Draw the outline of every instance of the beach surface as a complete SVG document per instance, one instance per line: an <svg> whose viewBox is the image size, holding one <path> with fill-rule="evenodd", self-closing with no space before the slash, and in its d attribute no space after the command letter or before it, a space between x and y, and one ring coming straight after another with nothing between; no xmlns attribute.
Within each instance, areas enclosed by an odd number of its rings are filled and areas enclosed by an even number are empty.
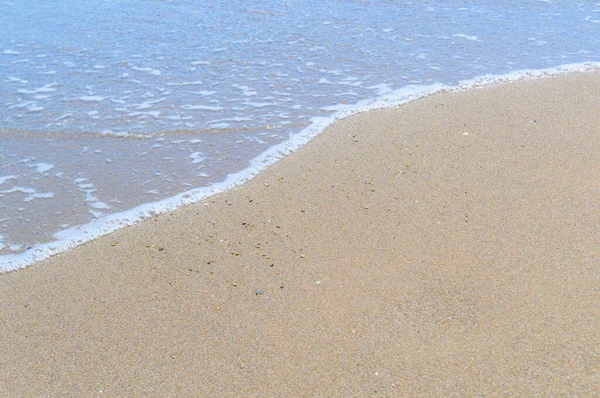
<svg viewBox="0 0 600 398"><path fill-rule="evenodd" d="M0 275L0 396L467 396L596 395L600 384L600 72L555 76L431 96L398 108L368 112L339 121L305 147L237 189L103 237L23 270Z"/></svg>

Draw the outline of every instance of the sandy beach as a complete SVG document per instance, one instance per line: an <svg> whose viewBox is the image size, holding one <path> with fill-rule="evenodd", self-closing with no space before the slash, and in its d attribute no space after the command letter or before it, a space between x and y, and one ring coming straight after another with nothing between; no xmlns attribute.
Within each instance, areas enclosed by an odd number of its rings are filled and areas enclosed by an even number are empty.
<svg viewBox="0 0 600 398"><path fill-rule="evenodd" d="M0 396L356 396L591 396L599 393L600 378L600 72L556 76L432 96L398 108L368 112L338 122L304 148L237 189L122 230L28 268L0 275Z"/></svg>

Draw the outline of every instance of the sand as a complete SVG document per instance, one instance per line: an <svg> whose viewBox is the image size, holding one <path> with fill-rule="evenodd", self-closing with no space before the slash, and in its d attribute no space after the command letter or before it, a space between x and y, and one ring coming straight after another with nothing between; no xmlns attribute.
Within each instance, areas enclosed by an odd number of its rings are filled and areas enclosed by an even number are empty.
<svg viewBox="0 0 600 398"><path fill-rule="evenodd" d="M282 161L242 187L120 231L21 271L0 275L0 396L393 396L590 396L600 392L600 72L556 76L432 96L395 109L368 112L340 121L300 151Z"/></svg>

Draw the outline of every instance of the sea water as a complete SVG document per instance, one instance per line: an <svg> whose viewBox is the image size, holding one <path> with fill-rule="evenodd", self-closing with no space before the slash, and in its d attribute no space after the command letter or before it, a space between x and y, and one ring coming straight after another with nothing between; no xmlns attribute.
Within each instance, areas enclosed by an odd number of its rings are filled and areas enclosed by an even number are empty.
<svg viewBox="0 0 600 398"><path fill-rule="evenodd" d="M597 66L600 59L600 2L559 0L472 1L334 0L206 0L93 0L0 0L0 271L14 270L165 210L185 205L244 182L277 160L303 145L336 119L366 109L396 105L445 88Z"/></svg>

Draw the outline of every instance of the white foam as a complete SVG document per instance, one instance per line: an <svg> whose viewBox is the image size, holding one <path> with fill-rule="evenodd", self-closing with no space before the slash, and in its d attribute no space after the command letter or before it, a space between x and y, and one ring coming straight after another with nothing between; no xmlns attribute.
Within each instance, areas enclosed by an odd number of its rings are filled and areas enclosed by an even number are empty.
<svg viewBox="0 0 600 398"><path fill-rule="evenodd" d="M191 82L172 83L167 83L168 86L183 86L196 85L200 85L204 83L201 81L193 81Z"/></svg>
<svg viewBox="0 0 600 398"><path fill-rule="evenodd" d="M253 121L252 120L251 118L243 117L233 117L231 118L217 119L209 121L208 123L231 122L229 121L234 122Z"/></svg>
<svg viewBox="0 0 600 398"><path fill-rule="evenodd" d="M12 76L8 76L7 78L9 82L18 82L23 84L27 84L28 82L28 80L26 80Z"/></svg>
<svg viewBox="0 0 600 398"><path fill-rule="evenodd" d="M32 194L36 192L35 189L27 187L19 186L14 186L14 187L8 190L6 190L0 191L0 194L23 193L28 194ZM0 266L0 270L1 272L1 268ZM0 264L1 266L1 261Z"/></svg>
<svg viewBox="0 0 600 398"><path fill-rule="evenodd" d="M94 184L89 182L87 178L78 178L73 181L76 186L85 194L84 202L88 203L91 208L93 208L88 211L95 217L100 217L104 215L104 213L95 210L104 210L109 209L112 207L106 203L99 200L93 193L97 191Z"/></svg>
<svg viewBox="0 0 600 398"><path fill-rule="evenodd" d="M160 111L149 111L145 112L131 112L127 114L130 116L146 116L159 117L160 115Z"/></svg>
<svg viewBox="0 0 600 398"><path fill-rule="evenodd" d="M477 36L471 35L467 35L460 33L459 34L455 34L452 36L456 37L463 38L469 41L476 41L480 42L482 40L479 40Z"/></svg>
<svg viewBox="0 0 600 398"><path fill-rule="evenodd" d="M64 119L69 118L73 116L73 114L69 113L68 114L64 114L59 117L53 120L57 121L60 121Z"/></svg>
<svg viewBox="0 0 600 398"><path fill-rule="evenodd" d="M25 202L29 202L35 199L49 199L54 197L54 193L52 192L49 192L45 193L38 193L32 194L25 198L24 200Z"/></svg>
<svg viewBox="0 0 600 398"><path fill-rule="evenodd" d="M98 102L102 101L107 98L106 97L98 96L82 96L78 98L79 100L87 102Z"/></svg>
<svg viewBox="0 0 600 398"><path fill-rule="evenodd" d="M19 89L16 91L23 94L36 94L42 92L51 92L56 91L56 89L52 87L58 84L56 83L49 83L51 84L47 84L42 87L33 90Z"/></svg>
<svg viewBox="0 0 600 398"><path fill-rule="evenodd" d="M208 96L212 95L216 93L216 91L209 91L204 90L200 91L194 91L188 92L192 94L197 94L203 96Z"/></svg>
<svg viewBox="0 0 600 398"><path fill-rule="evenodd" d="M7 181L11 179L15 179L19 177L18 175L7 175L5 176L0 176L0 185L4 184Z"/></svg>
<svg viewBox="0 0 600 398"><path fill-rule="evenodd" d="M54 168L54 165L46 163L38 163L28 166L31 168L35 168L37 173L44 173Z"/></svg>
<svg viewBox="0 0 600 398"><path fill-rule="evenodd" d="M218 129L222 129L229 128L231 125L228 123L220 122L222 123L211 123L209 122L208 126L212 128Z"/></svg>
<svg viewBox="0 0 600 398"><path fill-rule="evenodd" d="M181 107L183 108L181 109L188 110L202 110L215 111L219 111L225 109L222 107L217 106L201 105L185 105Z"/></svg>
<svg viewBox="0 0 600 398"><path fill-rule="evenodd" d="M161 71L152 68L146 67L132 67L133 70L144 72L147 72L153 75L157 76L161 75Z"/></svg>
<svg viewBox="0 0 600 398"><path fill-rule="evenodd" d="M192 158L192 164L202 163L201 162L206 158L199 152L195 152L191 154L190 153L189 157Z"/></svg>
<svg viewBox="0 0 600 398"><path fill-rule="evenodd" d="M260 108L274 105L273 103L265 102L245 102L245 104L250 105L257 108Z"/></svg>
<svg viewBox="0 0 600 398"><path fill-rule="evenodd" d="M164 101L168 98L164 97L156 100L146 101L142 103L135 105L135 108L138 109L145 109L149 108L153 105Z"/></svg>
<svg viewBox="0 0 600 398"><path fill-rule="evenodd" d="M90 206L96 209L110 209L111 207L107 204L103 202L99 201L92 202Z"/></svg>

